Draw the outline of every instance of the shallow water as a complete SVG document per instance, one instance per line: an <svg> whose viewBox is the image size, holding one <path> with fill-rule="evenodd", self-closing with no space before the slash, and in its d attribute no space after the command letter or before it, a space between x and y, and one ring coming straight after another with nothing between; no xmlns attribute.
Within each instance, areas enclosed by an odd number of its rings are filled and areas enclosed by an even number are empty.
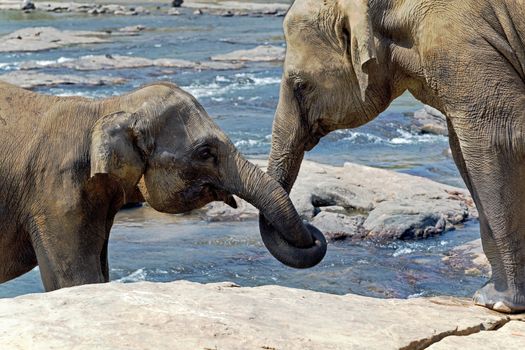
<svg viewBox="0 0 525 350"><path fill-rule="evenodd" d="M377 297L398 297L403 298L444 294L448 295L469 296L483 283L484 277L466 276L462 270L453 269L441 260L452 247L478 237L477 223L470 224L461 230L428 240L412 242L396 242L382 245L359 241L336 242L329 244L327 256L318 266L307 270L298 270L285 267L274 259L263 246L259 234L257 221L238 223L212 223L196 220L187 216L160 214L149 208L120 211L113 229L109 246L110 252L111 279L122 282L151 281L164 282L183 279L198 282L210 282L231 281L243 286L252 286L273 284L340 294L353 293ZM8 297L26 293L42 291L39 273L36 269L21 277L0 286L0 297Z"/></svg>
<svg viewBox="0 0 525 350"><path fill-rule="evenodd" d="M221 224L191 221L186 217L156 215L145 209L122 212L112 232L110 247L111 277L124 282L138 280L166 281L185 279L203 282L230 280L246 286L272 283L342 294L349 292L382 297L402 297L437 294L470 295L482 282L483 278L466 276L461 272L452 271L439 260L444 253L457 244L479 236L476 222L442 237L412 243L400 242L385 246L362 242L341 242L330 245L327 257L318 267L305 271L284 268L267 253L259 239L256 222ZM262 44L283 45L282 17L242 17L192 16L191 11L183 10L183 16L151 16L123 17L71 15L0 13L0 35L28 26L52 26L62 29L89 30L114 30L125 26L143 24L149 29L135 37L119 37L109 44L75 46L36 53L0 54L0 74L15 69L20 62L27 60L54 61L98 54L127 55L152 58L177 58L198 61L208 60L211 55L249 48ZM128 78L124 85L96 87L64 86L37 88L39 92L61 95L78 95L99 98L120 94L154 80L171 80L195 95L243 153L253 157L266 157L269 152L273 115L278 99L281 65L272 63L250 63L243 69L228 71L202 71L153 68L72 73L78 74L98 74ZM409 114L423 106L406 93L394 102L379 118L359 129L338 131L326 136L313 151L307 154L307 159L338 165L350 161L423 176L452 185L464 186L453 163L446 153L448 142L445 137L411 134ZM41 290L37 270L0 287L0 298ZM71 73L67 70L50 68L42 70L51 73Z"/></svg>

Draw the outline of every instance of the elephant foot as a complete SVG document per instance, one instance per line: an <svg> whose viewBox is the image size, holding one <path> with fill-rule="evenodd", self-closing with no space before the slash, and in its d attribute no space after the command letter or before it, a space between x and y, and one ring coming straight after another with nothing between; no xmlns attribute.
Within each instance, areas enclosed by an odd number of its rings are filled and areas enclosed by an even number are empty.
<svg viewBox="0 0 525 350"><path fill-rule="evenodd" d="M499 291L495 288L493 281L490 281L476 292L473 298L476 305L480 305L499 312L506 313L518 313L525 312L525 295L522 293L513 293L509 290Z"/></svg>

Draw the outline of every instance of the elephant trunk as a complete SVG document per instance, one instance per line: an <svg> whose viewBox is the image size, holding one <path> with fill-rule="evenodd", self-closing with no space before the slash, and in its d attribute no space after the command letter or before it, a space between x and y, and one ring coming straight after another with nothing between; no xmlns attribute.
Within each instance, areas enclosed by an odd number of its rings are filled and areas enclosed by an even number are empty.
<svg viewBox="0 0 525 350"><path fill-rule="evenodd" d="M273 126L272 137L272 147L268 165L268 174L280 184L288 194L290 192L299 172L309 138L308 129L301 118L301 113L299 105L286 86L282 86L280 100ZM283 239L275 222L269 222L267 215L261 215L259 219L260 232L263 240L267 246L275 245L279 245ZM315 237L322 237L323 244L326 244L321 232L312 226L307 224L307 226Z"/></svg>
<svg viewBox="0 0 525 350"><path fill-rule="evenodd" d="M264 244L273 256L286 265L297 268L306 268L314 266L322 260L326 252L326 240L320 231L310 225L304 225L288 196L287 192L270 176L237 154L233 159L237 163L227 168L231 173L226 174L230 188L227 190L249 202L259 209L266 225L271 234L262 235Z"/></svg>

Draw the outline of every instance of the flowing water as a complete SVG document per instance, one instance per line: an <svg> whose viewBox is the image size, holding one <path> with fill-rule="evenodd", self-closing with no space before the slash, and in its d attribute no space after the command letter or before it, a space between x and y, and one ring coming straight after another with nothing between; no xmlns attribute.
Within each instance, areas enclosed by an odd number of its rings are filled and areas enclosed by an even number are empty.
<svg viewBox="0 0 525 350"><path fill-rule="evenodd" d="M168 281L183 279L202 282L231 280L245 287L270 283L342 294L350 292L381 297L406 297L418 295L450 294L468 296L483 283L484 278L468 276L445 265L441 259L452 247L479 236L477 222L469 223L465 228L429 240L378 245L368 242L341 242L330 244L328 255L318 267L309 270L299 271L283 267L270 256L261 243L256 222L230 223L208 223L187 217L158 214L147 208L120 212L112 232L110 244L111 279L125 282L141 280ZM16 69L21 61L57 62L86 55L126 55L151 58L176 58L204 62L212 55L268 44L284 46L281 17L244 17L194 16L186 9L181 16L164 16L158 15L131 17L101 16L97 17L68 14L39 14L24 15L13 12L0 13L0 35L25 27L46 26L74 30L112 30L131 25L144 24L148 29L135 37L116 37L112 43L75 46L41 52L0 54L0 74ZM69 86L43 87L35 91L59 95L76 95L97 98L121 94L154 80L171 80L196 96L216 122L224 129L239 149L247 156L265 158L269 152L273 115L277 102L282 65L273 63L249 63L245 68L226 71L154 68L111 70L99 72L76 72L55 68L44 68L43 72L114 76L128 78L126 84L100 87ZM423 106L412 97L405 93L374 121L358 129L333 132L323 139L315 149L307 154L307 159L337 165L349 161L427 177L437 181L464 187L451 158L447 156L448 140L443 136L419 135L411 132L409 115ZM22 277L0 286L0 298L42 290L38 272L34 270Z"/></svg>

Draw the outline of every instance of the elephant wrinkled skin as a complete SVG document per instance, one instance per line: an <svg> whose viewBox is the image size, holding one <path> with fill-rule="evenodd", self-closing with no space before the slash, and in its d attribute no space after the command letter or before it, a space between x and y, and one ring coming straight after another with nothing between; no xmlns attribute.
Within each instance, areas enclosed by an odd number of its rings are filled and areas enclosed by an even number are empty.
<svg viewBox="0 0 525 350"><path fill-rule="evenodd" d="M454 159L479 211L483 247L492 267L492 278L474 297L476 303L503 312L525 311L525 120L525 0L296 0L285 17L284 26L287 47L279 101L273 126L272 145L268 172L290 192L296 178L304 153L314 147L321 137L334 130L361 126L375 118L397 97L407 90L424 103L434 107L446 115ZM277 235L261 216L262 237Z"/></svg>
<svg viewBox="0 0 525 350"><path fill-rule="evenodd" d="M273 253L291 250L304 253L289 257L290 263L297 267L310 267L322 259L327 248L324 238L304 225L284 190L276 181L241 156L228 138L214 123L201 106L192 96L170 83L158 83L149 85L122 96L96 101L83 98L44 96L0 82L0 229L0 283L16 277L32 269L38 264L45 289L50 290L75 285L108 281L108 238L115 214L126 201L141 195L154 209L169 213L187 212L217 199L235 207L233 193L253 204L274 225L285 240L270 248Z"/></svg>

